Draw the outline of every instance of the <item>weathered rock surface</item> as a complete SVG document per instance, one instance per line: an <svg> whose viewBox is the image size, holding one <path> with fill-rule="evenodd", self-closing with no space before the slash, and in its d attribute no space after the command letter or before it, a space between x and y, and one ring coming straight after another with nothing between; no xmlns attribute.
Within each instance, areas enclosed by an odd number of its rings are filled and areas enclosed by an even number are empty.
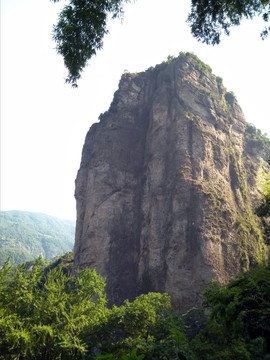
<svg viewBox="0 0 270 360"><path fill-rule="evenodd" d="M258 173L267 167L265 160L268 156L265 144L253 134L247 134L244 116L233 95L225 91L220 78L215 77L207 66L191 54L181 54L178 58L138 74L124 74L109 110L100 116L100 122L92 126L86 137L81 164L76 181L77 223L75 246L75 268L91 267L107 278L107 291L110 301L118 304L127 298L132 299L140 293L151 291L170 293L174 307L182 312L200 303L202 291L214 278L223 283L239 272L257 263L264 255L265 250L253 211L258 195L256 185Z"/></svg>

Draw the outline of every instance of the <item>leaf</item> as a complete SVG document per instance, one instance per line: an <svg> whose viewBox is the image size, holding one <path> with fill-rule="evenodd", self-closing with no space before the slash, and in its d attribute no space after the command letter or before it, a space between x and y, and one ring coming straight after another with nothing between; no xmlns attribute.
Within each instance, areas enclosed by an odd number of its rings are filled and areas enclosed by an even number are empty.
<svg viewBox="0 0 270 360"><path fill-rule="evenodd" d="M171 333L173 334L173 337L175 341L178 344L176 345L180 345L183 342L184 338L184 334L178 330L176 329L171 329Z"/></svg>
<svg viewBox="0 0 270 360"><path fill-rule="evenodd" d="M113 355L111 354L102 354L98 353L96 356L97 359L113 359Z"/></svg>

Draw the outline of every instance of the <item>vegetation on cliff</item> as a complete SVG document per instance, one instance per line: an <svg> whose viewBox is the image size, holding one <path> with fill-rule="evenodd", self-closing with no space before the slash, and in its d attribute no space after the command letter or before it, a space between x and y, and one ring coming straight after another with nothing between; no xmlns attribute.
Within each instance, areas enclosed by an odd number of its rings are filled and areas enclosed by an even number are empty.
<svg viewBox="0 0 270 360"><path fill-rule="evenodd" d="M255 210L256 214L260 217L264 233L264 239L266 243L266 244L270 245L270 172L264 174L261 184L262 198L260 203Z"/></svg>
<svg viewBox="0 0 270 360"><path fill-rule="evenodd" d="M98 359L177 360L229 360L233 359L248 360L269 360L270 356L270 270L269 266L262 266L251 270L222 286L213 283L204 293L206 313L203 309L193 309L181 318L178 314L173 311L168 294L152 293L140 295L132 302L126 300L122 306L107 307L104 279L93 270L86 269L78 273L76 277L71 275L65 264L72 259L71 254L67 254L59 266L59 261L44 269L41 259L37 259L30 269L24 264L12 269L7 262L2 269L0 275L0 359L36 359L40 360L73 359Z"/></svg>
<svg viewBox="0 0 270 360"><path fill-rule="evenodd" d="M0 225L0 266L4 264L9 256L11 264L16 265L26 261L32 260L36 258L40 255L44 258L52 259L54 257L62 254L67 251L69 251L73 248L75 232L75 222L68 220L64 220L43 214L30 212L16 211L1 211L0 216L1 220Z"/></svg>

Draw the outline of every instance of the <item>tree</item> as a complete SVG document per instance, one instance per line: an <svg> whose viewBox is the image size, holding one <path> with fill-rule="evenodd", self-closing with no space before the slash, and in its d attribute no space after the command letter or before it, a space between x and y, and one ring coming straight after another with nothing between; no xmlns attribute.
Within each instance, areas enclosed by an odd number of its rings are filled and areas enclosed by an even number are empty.
<svg viewBox="0 0 270 360"><path fill-rule="evenodd" d="M116 358L128 353L131 353L133 348L136 348L140 354L144 354L146 359L150 360L168 359L172 360L177 359L186 359L187 347L187 341L185 335L184 323L180 317L172 309L170 298L167 294L153 293L139 295L133 302L125 301L123 305L112 309L112 317L116 320L113 335L108 344L102 347L103 351L113 353Z"/></svg>
<svg viewBox="0 0 270 360"><path fill-rule="evenodd" d="M208 288L204 292L205 299L204 306L211 309L210 313L210 317L205 327L191 343L193 349L195 353L195 359L206 360L229 360L233 359L246 360L265 360L270 358L270 267L260 266L238 276L227 284L220 286L215 282Z"/></svg>
<svg viewBox="0 0 270 360"><path fill-rule="evenodd" d="M96 51L102 48L104 35L108 33L107 26L108 16L123 18L123 5L131 0L69 0L59 15L58 22L53 29L53 38L56 43L56 50L64 59L64 63L68 70L68 75L66 82L71 84L73 87L77 87L77 82L80 78L83 70L92 56L96 54ZM192 0L191 7L191 11L188 17L188 21L191 27L191 31L195 38L209 44L218 44L220 41L220 36L223 30L228 35L231 26L239 25L243 17L252 18L257 15L261 15L267 23L270 18L270 0L225 0L221 1L211 0ZM262 38L265 38L270 30L269 23L261 33ZM51 0L57 2L61 0Z"/></svg>
<svg viewBox="0 0 270 360"><path fill-rule="evenodd" d="M57 25L53 27L53 38L56 43L56 48L58 53L63 56L65 65L69 72L66 82L71 83L73 87L77 87L77 80L81 77L81 73L85 67L89 59L96 54L96 50L102 48L104 35L108 32L107 27L107 22L109 14L114 18L123 16L123 4L130 0L97 0L93 1L85 0L70 0L68 5L65 5L59 16ZM57 3L60 0L52 0Z"/></svg>
<svg viewBox="0 0 270 360"><path fill-rule="evenodd" d="M107 311L104 291L105 281L93 271L87 269L79 273L76 278L64 273L61 266L51 269L45 277L38 259L31 270L27 270L24 264L16 269L13 275L7 263L0 273L0 346L1 350L0 359L10 360L19 359L48 360L55 359L81 359L86 352L90 354L97 343L94 329L106 315Z"/></svg>
<svg viewBox="0 0 270 360"><path fill-rule="evenodd" d="M51 266L49 271L43 269L41 265L41 259L38 259L30 270L24 264L14 269L7 263L0 272L0 360L30 359L35 360L69 360L96 359L98 351L100 359L135 359L139 360L146 359L151 360L168 359L172 360L185 359L187 343L184 334L184 323L172 310L169 296L165 294L153 293L140 296L132 302L127 301L120 307L114 306L110 310L106 305L105 282L94 270L86 269L79 272L76 277L63 270L62 266Z"/></svg>
<svg viewBox="0 0 270 360"><path fill-rule="evenodd" d="M221 1L211 0L192 0L191 12L188 17L188 21L191 27L191 31L194 37L203 42L214 45L220 43L220 37L223 30L226 35L229 35L229 29L233 26L239 25L243 18L251 19L260 14L265 21L265 22L269 22L270 14L270 0L225 0ZM261 33L261 37L264 39L268 34L270 27L268 23Z"/></svg>

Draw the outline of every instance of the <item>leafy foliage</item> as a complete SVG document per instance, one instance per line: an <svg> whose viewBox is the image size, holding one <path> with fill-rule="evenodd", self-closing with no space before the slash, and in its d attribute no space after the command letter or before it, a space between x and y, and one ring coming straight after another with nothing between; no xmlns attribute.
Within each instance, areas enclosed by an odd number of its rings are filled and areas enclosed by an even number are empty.
<svg viewBox="0 0 270 360"><path fill-rule="evenodd" d="M270 139L268 138L266 133L262 134L261 130L256 128L253 124L249 123L247 123L246 126L245 134L247 139L256 139L260 141L261 143L266 145L270 147Z"/></svg>
<svg viewBox="0 0 270 360"><path fill-rule="evenodd" d="M233 104L231 103L235 102L236 98L235 94L231 91L225 93L225 98L228 103Z"/></svg>
<svg viewBox="0 0 270 360"><path fill-rule="evenodd" d="M191 31L194 37L203 42L214 45L220 43L220 37L223 31L227 35L229 35L229 29L233 26L239 25L243 18L249 18L251 19L257 15L261 15L264 21L268 23L261 33L261 37L265 38L270 30L269 22L270 14L270 0L241 0L237 1L233 0L218 1L212 0L192 0L192 5L188 20L191 26Z"/></svg>
<svg viewBox="0 0 270 360"><path fill-rule="evenodd" d="M260 218L263 230L263 234L264 240L267 245L270 245L270 170L261 176L259 187L261 191L262 195L261 201L255 210L255 214ZM268 154L268 164L270 164L270 158L269 154L270 144L270 139L268 138L266 133L264 134L252 124L247 123L246 128L245 137L247 141L259 141L266 150L266 154Z"/></svg>
<svg viewBox="0 0 270 360"><path fill-rule="evenodd" d="M256 207L255 212L261 219L264 231L264 239L267 244L270 245L270 172L269 172L265 174L264 179L264 180L261 187L262 193L262 198L260 204Z"/></svg>
<svg viewBox="0 0 270 360"><path fill-rule="evenodd" d="M91 350L91 341L86 342L86 334L94 333L94 328L105 315L107 309L105 308L106 298L103 291L105 285L104 280L93 271L86 270L79 273L76 278L64 273L61 267L53 268L45 278L40 266L40 260L37 260L31 271L26 271L24 264L17 268L13 276L8 276L10 269L7 263L1 273L0 286L0 307L1 311L0 332L0 342L1 352L0 359L14 359L14 357L22 359L80 359L87 350Z"/></svg>
<svg viewBox="0 0 270 360"><path fill-rule="evenodd" d="M59 255L73 248L75 231L75 224L73 221L63 220L43 214L19 211L4 211L0 213L1 220L0 225L1 236L0 234L0 266L4 264L7 258L10 256L11 264L15 265L26 261L35 259L40 255L45 258L51 259L55 256Z"/></svg>
<svg viewBox="0 0 270 360"><path fill-rule="evenodd" d="M238 276L237 278L222 286L218 286L214 281L211 287L205 290L204 295L206 299L204 305L211 310L209 319L205 327L191 343L194 353L195 359L206 360L247 359L269 359L270 351L270 267L258 267Z"/></svg>
<svg viewBox="0 0 270 360"><path fill-rule="evenodd" d="M98 0L94 1L84 0L70 0L68 5L65 5L59 16L57 25L53 27L53 37L56 43L56 48L58 53L63 56L65 65L69 72L66 82L71 83L73 87L77 87L77 80L81 77L81 73L90 58L96 54L96 50L101 49L103 44L103 37L108 31L106 26L108 15L111 14L113 18L123 16L123 4L130 0Z"/></svg>
<svg viewBox="0 0 270 360"><path fill-rule="evenodd" d="M145 354L145 359L178 359L178 354L184 356L186 350L186 338L184 334L184 323L177 314L172 311L169 297L167 294L153 293L138 296L131 304L127 299L124 305L118 308L116 307L112 308L113 315L117 320L117 325L115 329L114 336L118 336L118 341L112 341L107 345L104 344L103 351L111 353L118 357L131 352L134 347L141 353ZM177 333L177 340L173 330Z"/></svg>
<svg viewBox="0 0 270 360"><path fill-rule="evenodd" d="M207 64L206 64L198 58L198 56L191 52L187 52L187 53L180 52L179 57L180 58L186 58L184 59L193 58L197 63L197 69L204 72L206 71L210 71L208 72L212 73L212 68Z"/></svg>
<svg viewBox="0 0 270 360"><path fill-rule="evenodd" d="M73 255L67 254L45 269L41 258L37 259L31 267L25 264L13 268L7 261L0 273L0 360L33 360L93 360L97 359L128 360L228 360L236 359L245 360L270 360L270 266L260 266L238 276L227 284L220 286L215 282L204 291L204 310L193 308L181 318L172 309L168 294L152 293L140 295L132 302L126 300L122 306L107 307L104 279L93 270L87 269L79 272L73 277L68 269L63 267Z"/></svg>
<svg viewBox="0 0 270 360"><path fill-rule="evenodd" d="M121 356L120 360L140 360L144 359L145 354L137 355L137 349L134 348L128 355L125 354ZM97 354L97 359L105 359L118 360L112 355L114 354L108 354L100 355L102 354Z"/></svg>
<svg viewBox="0 0 270 360"><path fill-rule="evenodd" d="M57 24L53 27L53 38L56 43L56 50L64 59L64 63L68 70L67 83L71 83L72 87L77 87L77 82L80 78L81 74L87 63L103 45L103 37L108 32L107 27L107 23L109 15L113 18L119 17L123 19L123 5L131 0L69 0L67 5L65 5L59 15ZM192 0L191 11L188 17L188 21L191 27L191 31L195 38L209 44L219 44L222 31L228 35L231 26L239 25L243 17L252 18L257 15L261 15L263 19L267 24L260 34L263 39L267 36L270 30L269 22L270 16L270 0L241 0L237 1L233 0L218 1L212 0ZM60 0L53 0L52 1L57 2ZM169 57L168 61L172 61Z"/></svg>
<svg viewBox="0 0 270 360"><path fill-rule="evenodd" d="M0 346L1 350L0 359L11 360L15 358L39 360L74 359L138 359L172 359L185 358L185 337L183 333L183 321L172 311L168 295L153 293L142 295L133 302L126 301L123 306L110 309L106 307L105 282L94 270L86 269L78 273L75 277L64 271L61 265L51 268L47 273L42 270L40 257L30 270L24 264L18 267L11 273L12 268L7 262L0 273Z"/></svg>

